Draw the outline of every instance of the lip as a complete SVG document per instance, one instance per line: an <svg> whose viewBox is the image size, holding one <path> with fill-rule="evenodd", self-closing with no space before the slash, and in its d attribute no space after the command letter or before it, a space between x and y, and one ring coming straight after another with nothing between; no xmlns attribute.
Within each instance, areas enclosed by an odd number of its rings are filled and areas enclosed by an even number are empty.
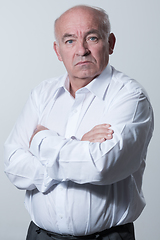
<svg viewBox="0 0 160 240"><path fill-rule="evenodd" d="M92 63L91 61L81 61L75 64L76 66L80 65L84 65Z"/></svg>

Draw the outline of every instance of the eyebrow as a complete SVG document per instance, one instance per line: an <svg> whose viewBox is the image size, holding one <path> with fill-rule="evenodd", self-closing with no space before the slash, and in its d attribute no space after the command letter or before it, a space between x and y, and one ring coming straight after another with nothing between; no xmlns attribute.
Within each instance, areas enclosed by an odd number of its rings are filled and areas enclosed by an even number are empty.
<svg viewBox="0 0 160 240"><path fill-rule="evenodd" d="M87 31L85 35L87 36L91 34L97 34L99 37L101 35L99 30L95 29L92 29L88 31L88 33Z"/></svg>
<svg viewBox="0 0 160 240"><path fill-rule="evenodd" d="M65 33L62 38L62 42L63 41L67 38L73 37L76 38L76 35L74 34Z"/></svg>
<svg viewBox="0 0 160 240"><path fill-rule="evenodd" d="M91 34L97 34L100 38L101 36L101 35L99 31L100 30L94 29L90 29L89 31L85 33L85 37ZM62 41L65 41L66 38L71 38L69 37L77 38L77 36L75 34L65 33L62 38Z"/></svg>

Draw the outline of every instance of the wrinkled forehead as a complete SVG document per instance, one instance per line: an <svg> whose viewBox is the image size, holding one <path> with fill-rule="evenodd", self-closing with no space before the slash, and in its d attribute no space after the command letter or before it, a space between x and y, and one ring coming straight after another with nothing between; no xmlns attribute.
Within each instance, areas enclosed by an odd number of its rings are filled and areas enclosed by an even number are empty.
<svg viewBox="0 0 160 240"><path fill-rule="evenodd" d="M96 16L94 10L82 9L72 9L61 15L61 16L56 22L55 28L56 34L56 38L62 38L65 33L71 33L71 34L75 33L75 31L87 32L91 29L96 29L100 31L100 20L98 14Z"/></svg>

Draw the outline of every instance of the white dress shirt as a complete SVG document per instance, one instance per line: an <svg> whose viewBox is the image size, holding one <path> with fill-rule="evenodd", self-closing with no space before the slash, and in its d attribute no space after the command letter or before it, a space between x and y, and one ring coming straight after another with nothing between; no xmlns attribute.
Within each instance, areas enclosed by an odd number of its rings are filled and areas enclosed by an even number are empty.
<svg viewBox="0 0 160 240"><path fill-rule="evenodd" d="M70 94L68 90L69 82L67 74L59 78L46 80L33 90L26 105L5 144L5 171L11 182L20 189L26 190L25 205L30 214L31 218L37 225L46 230L58 233L77 235L86 235L118 225L134 221L140 214L145 206L145 202L141 188L147 149L153 130L153 117L152 108L145 92L141 86L134 80L119 72L108 64L108 65L101 75L92 81L86 86L78 90L74 99ZM103 123L109 123L114 131L113 138L102 143L92 143L88 141L81 141L82 136L87 132L91 130L94 126ZM50 129L39 132L35 135L29 149L29 140L38 123Z"/></svg>

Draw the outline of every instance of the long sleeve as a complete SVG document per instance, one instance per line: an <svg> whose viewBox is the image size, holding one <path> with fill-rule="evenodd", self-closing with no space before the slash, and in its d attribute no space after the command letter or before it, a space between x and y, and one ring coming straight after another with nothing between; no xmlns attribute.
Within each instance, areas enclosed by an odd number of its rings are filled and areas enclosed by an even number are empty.
<svg viewBox="0 0 160 240"><path fill-rule="evenodd" d="M81 184L86 183L90 183L98 185L106 185L114 183L126 178L140 169L143 169L148 145L153 132L153 112L148 98L142 89L135 81L129 80L119 75L113 77L106 94L106 77L97 78L97 81L92 83L91 88L91 98L86 99L82 109L81 119L79 122L82 135L91 129L88 126L103 123L109 123L114 131L113 139L100 143L91 143L87 141L81 141L76 135L70 138L65 138L63 133L65 130L69 112L72 105L68 93L65 92L63 87L57 92L57 83L62 81L49 81L45 82L35 89L32 93L11 134L5 144L5 171L12 183L20 189L31 190L37 188L40 192L45 192L53 185L63 181L70 181ZM41 131L35 135L29 149L29 142L34 130L38 124L43 124L51 130ZM44 118L51 122L51 129L47 122L42 120ZM97 87L98 81L101 81L101 87ZM93 94L97 89L99 97Z"/></svg>
<svg viewBox="0 0 160 240"><path fill-rule="evenodd" d="M97 231L109 228L118 224L124 224L128 222L133 222L141 213L145 205L142 189L142 180L145 164L147 149L153 130L153 113L151 105L146 93L138 83L108 65L101 75L92 81L86 86L78 90L74 99L70 94L67 87L69 84L69 78L65 75L59 78L46 80L33 90L22 112L5 144L5 171L9 179L17 187L26 191L25 205L33 221L40 227L54 232L67 234L82 235L86 234L86 219L89 223L89 228L87 233L91 234L90 229ZM104 123L109 123L114 131L113 138L102 143L92 143L88 141L81 141L83 135L89 131L95 126ZM41 131L34 135L30 147L29 142L37 125L41 125L49 129Z"/></svg>
<svg viewBox="0 0 160 240"><path fill-rule="evenodd" d="M5 143L5 172L12 183L17 187L21 189L30 190L37 188L40 191L45 192L52 185L56 183L56 181L51 179L48 175L45 168L37 158L37 157L32 154L29 150L29 142L34 130L38 124L39 118L39 111L36 105L34 93L32 93L24 108L13 129L10 135Z"/></svg>
<svg viewBox="0 0 160 240"><path fill-rule="evenodd" d="M111 103L109 108L103 117L104 123L110 123L111 127L114 131L113 139L102 143L95 143L85 142L74 139L66 139L63 137L57 136L51 131L42 131L35 136L31 145L31 152L40 159L41 163L45 165L49 176L53 179L59 181L65 181L70 180L74 182L82 184L85 183L91 183L99 185L104 184L106 185L114 183L126 178L130 175L137 171L144 162L148 144L152 135L153 127L153 120L152 109L146 96L139 89L134 93L130 90L126 93L126 88L123 94L119 97Z"/></svg>

